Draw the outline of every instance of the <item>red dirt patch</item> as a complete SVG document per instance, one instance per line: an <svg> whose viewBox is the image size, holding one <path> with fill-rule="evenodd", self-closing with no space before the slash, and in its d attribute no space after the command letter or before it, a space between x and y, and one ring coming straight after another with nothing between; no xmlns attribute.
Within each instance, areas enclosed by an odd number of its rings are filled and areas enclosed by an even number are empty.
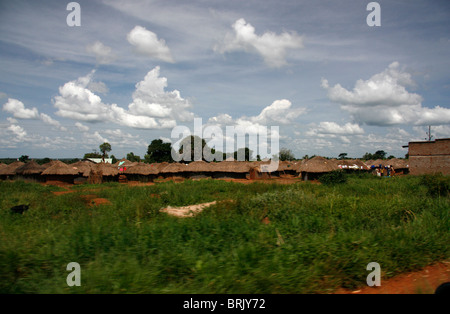
<svg viewBox="0 0 450 314"><path fill-rule="evenodd" d="M402 274L384 281L381 277L381 286L373 287L366 286L354 291L343 289L338 289L334 294L433 294L438 286L446 282L450 282L450 261L445 261L431 265L430 265L419 271Z"/></svg>
<svg viewBox="0 0 450 314"><path fill-rule="evenodd" d="M98 198L97 195L82 195L81 198L83 198L89 206L107 205L111 205L111 202L108 200L104 198Z"/></svg>
<svg viewBox="0 0 450 314"><path fill-rule="evenodd" d="M72 190L68 190L66 191L53 191L51 192L55 195L61 195L70 193L77 192Z"/></svg>

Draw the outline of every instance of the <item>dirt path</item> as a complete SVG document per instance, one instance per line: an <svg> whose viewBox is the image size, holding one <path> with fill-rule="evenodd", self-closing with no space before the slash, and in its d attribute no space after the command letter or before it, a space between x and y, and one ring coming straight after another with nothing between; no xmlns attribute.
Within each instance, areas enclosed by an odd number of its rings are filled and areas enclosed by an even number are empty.
<svg viewBox="0 0 450 314"><path fill-rule="evenodd" d="M357 290L352 290L340 289L334 293L337 294L433 294L438 286L446 282L450 282L450 261L445 261L431 265L430 265L419 271L402 274L384 281L381 278L381 286L377 287L371 287L367 286Z"/></svg>

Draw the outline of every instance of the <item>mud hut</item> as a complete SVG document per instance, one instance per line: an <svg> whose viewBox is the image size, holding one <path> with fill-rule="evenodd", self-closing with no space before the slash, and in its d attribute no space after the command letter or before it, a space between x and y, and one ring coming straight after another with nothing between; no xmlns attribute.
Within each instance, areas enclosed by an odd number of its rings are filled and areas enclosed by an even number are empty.
<svg viewBox="0 0 450 314"><path fill-rule="evenodd" d="M98 164L93 164L91 167L90 178L91 174L96 176L101 175L102 178L100 183L103 182L109 182L118 181L119 175L119 169L113 165L108 163L96 163ZM97 183L98 179L98 178L94 179Z"/></svg>
<svg viewBox="0 0 450 314"><path fill-rule="evenodd" d="M53 161L53 165L44 170L41 174L41 176L44 176L46 182L55 182L68 183L73 184L75 179L78 175L78 171L74 169L70 166L60 161Z"/></svg>
<svg viewBox="0 0 450 314"><path fill-rule="evenodd" d="M188 172L186 171L187 167L187 164L181 163L161 163L159 167L159 173L160 177L168 179L178 180L182 180L188 178L189 178Z"/></svg>
<svg viewBox="0 0 450 314"><path fill-rule="evenodd" d="M124 172L125 177L126 176L127 180L132 181L151 182L156 178L159 172L158 168L153 164L149 164L140 162L138 163L130 164Z"/></svg>
<svg viewBox="0 0 450 314"><path fill-rule="evenodd" d="M0 170L0 179L12 179L14 178L16 173L15 172L17 168L24 165L24 163L19 161L16 161L12 163L1 169Z"/></svg>
<svg viewBox="0 0 450 314"><path fill-rule="evenodd" d="M89 175L92 165L95 165L91 162L87 161L79 161L69 165L70 166L75 170L78 171L79 176L86 177L86 179Z"/></svg>
<svg viewBox="0 0 450 314"><path fill-rule="evenodd" d="M43 179L40 175L45 169L45 167L44 167L33 160L32 160L19 167L15 170L16 178L18 178L28 180L39 181L43 181Z"/></svg>
<svg viewBox="0 0 450 314"><path fill-rule="evenodd" d="M187 176L192 179L211 178L213 178L214 174L215 171L216 173L216 163L212 162L198 161L193 161L187 165L185 171L187 172Z"/></svg>
<svg viewBox="0 0 450 314"><path fill-rule="evenodd" d="M223 161L215 164L215 171L213 175L214 178L243 179L249 179L250 175L250 170L251 168L248 162L232 161Z"/></svg>
<svg viewBox="0 0 450 314"><path fill-rule="evenodd" d="M308 160L301 164L299 169L301 178L305 181L318 179L322 175L336 170L340 170L338 166L332 161L320 156L317 156Z"/></svg>

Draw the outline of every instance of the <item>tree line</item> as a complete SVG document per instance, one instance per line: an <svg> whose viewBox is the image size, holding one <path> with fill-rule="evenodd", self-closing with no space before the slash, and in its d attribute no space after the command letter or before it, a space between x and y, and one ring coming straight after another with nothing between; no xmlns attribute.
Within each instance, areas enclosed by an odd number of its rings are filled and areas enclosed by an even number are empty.
<svg viewBox="0 0 450 314"><path fill-rule="evenodd" d="M183 162L188 163L195 160L197 156L202 156L201 160L208 161L212 160L217 161L225 160L231 157L235 160L239 160L252 161L252 160L261 161L261 155L253 156L254 152L247 147L241 148L232 153L226 153L217 151L213 148L208 147L206 141L196 136L188 136L180 142L180 148L176 152L171 143L167 143L160 139L155 139L148 145L146 154L142 157L131 152L124 157L131 162L157 163L168 162L175 162L172 156L173 151L180 156ZM83 159L94 158L98 158L102 159L111 158L113 164L120 160L113 155L107 154L112 151L112 145L106 142L99 145L99 151L95 150L84 154ZM281 148L278 155L271 158L277 158L281 161L292 161L304 159L310 159L316 156L305 155L300 159L296 158L291 150L286 148ZM387 159L396 158L392 154L387 157L387 153L381 149L372 154L367 152L359 159L366 160ZM16 160L26 162L30 160L29 155L22 155L19 159L10 158L0 159L0 162L10 163ZM36 163L43 164L47 163L52 160L48 158L35 159ZM59 159L69 164L79 161L79 158L67 159ZM348 153L342 153L337 156L340 160L347 159ZM404 158L409 158L407 154Z"/></svg>

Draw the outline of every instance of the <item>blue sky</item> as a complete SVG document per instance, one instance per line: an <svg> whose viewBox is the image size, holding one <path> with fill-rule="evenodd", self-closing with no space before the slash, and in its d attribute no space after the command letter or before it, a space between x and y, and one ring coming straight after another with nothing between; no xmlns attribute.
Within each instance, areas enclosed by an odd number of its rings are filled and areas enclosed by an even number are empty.
<svg viewBox="0 0 450 314"><path fill-rule="evenodd" d="M201 118L204 125L215 125L225 130L226 126L240 126L250 133L272 126L279 126L280 147L290 148L297 158L312 154L335 157L344 152L355 158L380 149L401 158L408 152L402 146L411 141L425 139L429 124L436 138L450 137L450 1L379 1L381 26L369 27L366 22L368 1L251 1L170 1L147 1L101 0L95 1L77 1L81 9L81 26L68 27L66 19L71 12L67 10L68 1L0 1L0 157L17 157L27 155L36 158L81 157L107 140L112 146L112 154L120 158L131 152L143 157L150 142L158 138L175 141L170 135L175 126L186 126L193 130L194 118Z"/></svg>

